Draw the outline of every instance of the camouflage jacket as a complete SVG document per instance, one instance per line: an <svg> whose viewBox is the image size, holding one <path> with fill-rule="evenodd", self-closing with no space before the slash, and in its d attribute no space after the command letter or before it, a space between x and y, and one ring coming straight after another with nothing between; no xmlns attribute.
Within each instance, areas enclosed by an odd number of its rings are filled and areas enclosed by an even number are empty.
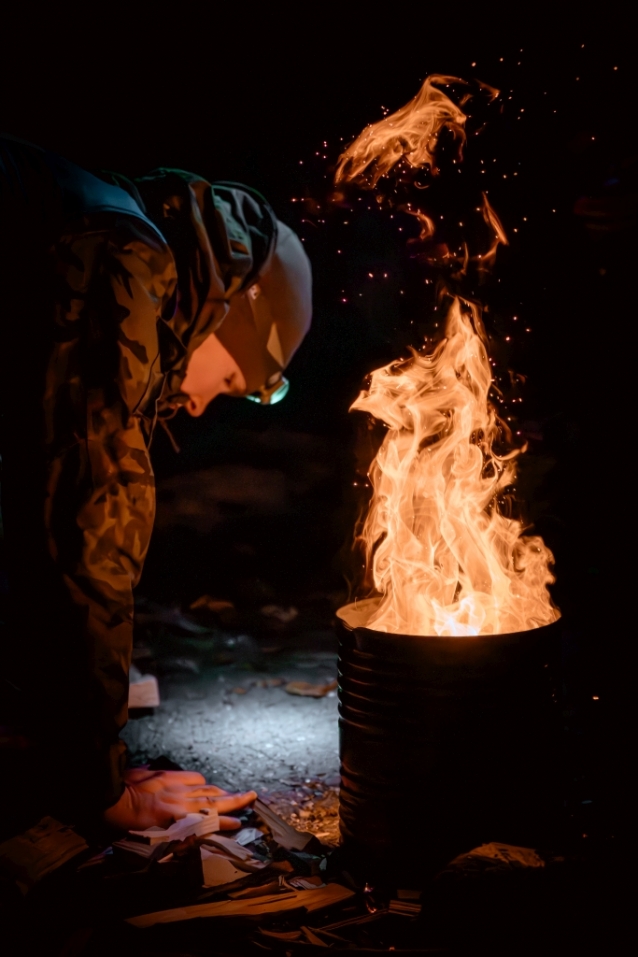
<svg viewBox="0 0 638 957"><path fill-rule="evenodd" d="M3 417L3 506L11 592L18 601L30 593L35 568L41 567L49 603L59 609L61 644L54 654L43 648L40 699L49 701L52 735L88 735L95 762L91 798L106 807L122 793L123 746L117 736L126 720L133 612L132 590L140 577L154 518L154 483L148 448L158 410L184 401L180 387L189 354L223 321L231 295L250 284L271 255L277 223L267 203L257 194L233 184L215 185L182 171L159 170L133 184L120 176L95 176L50 153L8 138L0 138L1 279L5 295L0 383ZM67 691L77 702L61 716L60 688L66 687L66 673L77 675ZM59 671L55 699L48 692L51 669ZM23 369L20 381L11 378L16 368ZM78 678L77 659L85 670ZM19 662L13 677L20 682Z"/></svg>

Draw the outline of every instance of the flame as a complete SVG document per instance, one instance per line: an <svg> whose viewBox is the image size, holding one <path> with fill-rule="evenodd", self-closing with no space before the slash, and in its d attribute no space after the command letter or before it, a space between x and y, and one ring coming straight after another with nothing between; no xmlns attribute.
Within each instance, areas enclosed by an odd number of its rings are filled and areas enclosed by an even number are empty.
<svg viewBox="0 0 638 957"><path fill-rule="evenodd" d="M415 354L408 360L373 371L369 388L360 394L352 406L381 420L390 428L369 473L374 495L361 535L376 590L381 596L366 625L380 631L420 635L460 636L521 631L547 624L557 617L546 586L554 580L549 568L554 558L539 536L526 536L521 522L500 513L498 496L515 481L517 451L498 456L493 445L508 432L488 398L492 377L478 310L454 299L447 318L445 341L430 355Z"/></svg>
<svg viewBox="0 0 638 957"><path fill-rule="evenodd" d="M395 113L374 124L369 125L340 157L335 177L336 181L363 181L367 187L374 187L380 178L388 173L403 157L413 168L420 168L427 165L436 174L435 152L441 128L447 127L459 142L460 150L465 142L465 113L437 86L441 85L466 84L461 80L451 76L433 75L427 78L416 97Z"/></svg>
<svg viewBox="0 0 638 957"><path fill-rule="evenodd" d="M483 191L482 196L483 201L481 208L484 220L488 226L490 226L493 232L493 241L490 249L486 252L478 256L481 262L481 268L486 271L494 265L499 244L508 245L508 241L506 233L498 216L488 200L487 195Z"/></svg>
<svg viewBox="0 0 638 957"><path fill-rule="evenodd" d="M372 372L369 385L352 405L386 424L388 431L371 468L372 501L360 535L377 598L359 603L353 613L364 617L366 627L385 632L419 635L462 636L519 632L548 624L558 617L547 587L553 580L553 555L540 537L527 535L521 522L507 514L507 500L516 477L517 458L522 449L503 452L512 436L488 397L494 386L480 309L474 304L453 295L446 321L445 338L431 354L414 351L412 357ZM367 128L341 156L336 180L356 180L369 189L402 158L415 167L427 164L436 172L435 152L439 131L446 125L463 143L465 115L436 85L463 82L454 78L435 76L428 78L416 98L392 116ZM479 257L482 269L492 265L499 244L507 244L507 235L484 193L481 211L494 236L491 248ZM418 210L423 240L435 233L432 219ZM465 244L462 268L466 267L470 252Z"/></svg>

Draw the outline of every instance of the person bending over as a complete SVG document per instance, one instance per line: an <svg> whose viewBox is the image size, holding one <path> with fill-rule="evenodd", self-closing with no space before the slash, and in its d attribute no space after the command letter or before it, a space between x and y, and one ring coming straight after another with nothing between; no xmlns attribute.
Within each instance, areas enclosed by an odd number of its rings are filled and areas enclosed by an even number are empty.
<svg viewBox="0 0 638 957"><path fill-rule="evenodd" d="M0 137L0 263L2 298L0 377L2 508L9 589L2 653L4 711L37 747L39 784L53 812L86 816L101 814L108 823L121 829L161 826L209 803L217 806L223 827L238 826L231 812L253 801L255 793L227 794L196 773L126 769L126 748L119 735L126 722L133 621L133 590L141 574L154 519L154 485L149 448L156 420L182 406L195 417L221 392L269 404L286 394L283 371L309 328L311 317L311 269L300 242L258 192L234 183L213 183L183 170L160 169L133 182L114 173L94 175L53 153L9 137Z"/></svg>

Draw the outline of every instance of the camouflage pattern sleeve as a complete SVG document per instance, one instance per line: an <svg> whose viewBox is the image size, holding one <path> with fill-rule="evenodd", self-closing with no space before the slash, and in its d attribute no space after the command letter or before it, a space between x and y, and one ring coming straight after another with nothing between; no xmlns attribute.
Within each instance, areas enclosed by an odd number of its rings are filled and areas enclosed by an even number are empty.
<svg viewBox="0 0 638 957"><path fill-rule="evenodd" d="M157 399L163 383L158 342L158 323L176 285L176 270L171 252L139 222L121 217L113 227L63 236L55 248L56 287L53 342L45 374L44 427L46 470L45 521L48 551L58 572L59 587L66 591L82 634L78 638L85 671L72 715L91 727L95 774L103 776L91 785L106 807L121 795L124 746L117 738L127 719L128 677L132 644L133 603L132 590L140 578L154 520L154 481L148 450Z"/></svg>

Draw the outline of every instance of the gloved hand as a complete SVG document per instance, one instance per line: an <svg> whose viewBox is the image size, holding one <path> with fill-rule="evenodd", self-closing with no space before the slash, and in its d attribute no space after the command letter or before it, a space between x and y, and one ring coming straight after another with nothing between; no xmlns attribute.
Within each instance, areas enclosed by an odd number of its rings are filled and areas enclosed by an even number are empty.
<svg viewBox="0 0 638 957"><path fill-rule="evenodd" d="M142 830L153 826L168 827L175 820L183 817L187 814L214 807L219 811L220 830L231 830L242 826L239 820L225 814L246 806L256 799L256 792L250 791L238 794L232 794L213 785L207 785L204 776L196 772L180 771L152 771L145 768L137 768L125 772L125 790L119 801L104 812L104 819L107 824L121 830Z"/></svg>

